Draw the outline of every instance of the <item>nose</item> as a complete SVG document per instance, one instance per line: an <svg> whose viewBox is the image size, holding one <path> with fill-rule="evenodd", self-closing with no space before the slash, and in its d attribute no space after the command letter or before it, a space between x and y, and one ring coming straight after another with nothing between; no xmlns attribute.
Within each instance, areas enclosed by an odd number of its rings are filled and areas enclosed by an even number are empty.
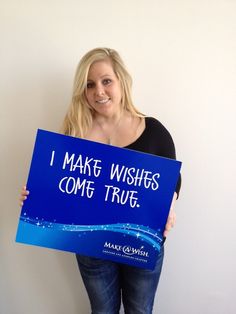
<svg viewBox="0 0 236 314"><path fill-rule="evenodd" d="M104 89L102 85L101 84L97 84L96 88L96 92L95 90L97 96L101 96L104 95Z"/></svg>

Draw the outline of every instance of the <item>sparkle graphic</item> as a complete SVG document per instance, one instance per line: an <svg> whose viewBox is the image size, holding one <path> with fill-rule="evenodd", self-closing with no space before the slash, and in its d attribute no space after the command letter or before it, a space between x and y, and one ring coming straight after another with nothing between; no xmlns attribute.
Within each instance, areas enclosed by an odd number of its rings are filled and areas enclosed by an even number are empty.
<svg viewBox="0 0 236 314"><path fill-rule="evenodd" d="M54 222L49 221L45 221L43 218L39 220L39 217L34 218L26 217L25 212L20 219L24 224L34 225L38 228L47 229L53 229L58 232L75 233L80 237L85 236L89 233L104 232L113 232L122 234L124 238L127 236L135 238L147 243L155 249L159 251L161 247L162 243L162 236L160 230L154 230L147 226L140 225L127 223L121 223L102 225L77 225L73 223L71 224L63 224L57 223L55 219Z"/></svg>

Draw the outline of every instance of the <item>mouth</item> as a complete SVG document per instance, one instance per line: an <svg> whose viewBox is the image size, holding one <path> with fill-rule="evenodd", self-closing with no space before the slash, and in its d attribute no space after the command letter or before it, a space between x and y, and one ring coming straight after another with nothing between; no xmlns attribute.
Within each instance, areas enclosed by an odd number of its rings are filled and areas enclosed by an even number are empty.
<svg viewBox="0 0 236 314"><path fill-rule="evenodd" d="M109 98L105 99L97 100L96 103L102 104L106 104L110 99L111 98Z"/></svg>

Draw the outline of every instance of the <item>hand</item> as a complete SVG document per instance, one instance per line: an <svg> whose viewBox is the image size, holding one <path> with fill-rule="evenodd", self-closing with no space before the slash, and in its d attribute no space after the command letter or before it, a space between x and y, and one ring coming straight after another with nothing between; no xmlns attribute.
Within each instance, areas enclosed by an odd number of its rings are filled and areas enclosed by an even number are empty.
<svg viewBox="0 0 236 314"><path fill-rule="evenodd" d="M173 197L170 209L169 214L165 228L163 235L165 237L167 237L168 234L171 229L172 228L173 228L176 222L176 214L174 210L174 205L177 198L177 193L175 192L173 196Z"/></svg>
<svg viewBox="0 0 236 314"><path fill-rule="evenodd" d="M26 190L26 186L22 186L24 187L22 188L19 201L20 201L20 206L22 207L24 203L24 202L27 198L28 194L29 196L29 192L30 191Z"/></svg>
<svg viewBox="0 0 236 314"><path fill-rule="evenodd" d="M169 213L169 214L165 228L163 235L165 237L167 237L168 234L171 229L172 228L173 228L176 222L176 214L174 210L172 208Z"/></svg>

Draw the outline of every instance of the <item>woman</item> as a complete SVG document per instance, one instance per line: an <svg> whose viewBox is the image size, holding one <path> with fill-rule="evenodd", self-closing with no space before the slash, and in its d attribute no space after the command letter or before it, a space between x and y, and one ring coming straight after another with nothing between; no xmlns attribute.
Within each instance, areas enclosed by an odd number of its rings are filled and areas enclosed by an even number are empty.
<svg viewBox="0 0 236 314"><path fill-rule="evenodd" d="M116 50L105 48L97 48L88 52L80 61L75 76L72 100L64 121L62 130L64 134L83 138L98 142L135 150L175 159L175 149L173 141L169 133L159 121L150 117L146 117L134 107L131 97L131 88L132 80ZM122 297L125 313L130 314L147 314L152 313L155 294L161 271L164 253L163 246L158 257L155 269L151 271L90 257L76 255L80 271L90 300L92 313L97 314L118 314ZM165 238L175 222L175 214L172 208L180 189L180 179L174 194L170 212L164 233ZM21 195L21 206L29 193L24 186Z"/></svg>

